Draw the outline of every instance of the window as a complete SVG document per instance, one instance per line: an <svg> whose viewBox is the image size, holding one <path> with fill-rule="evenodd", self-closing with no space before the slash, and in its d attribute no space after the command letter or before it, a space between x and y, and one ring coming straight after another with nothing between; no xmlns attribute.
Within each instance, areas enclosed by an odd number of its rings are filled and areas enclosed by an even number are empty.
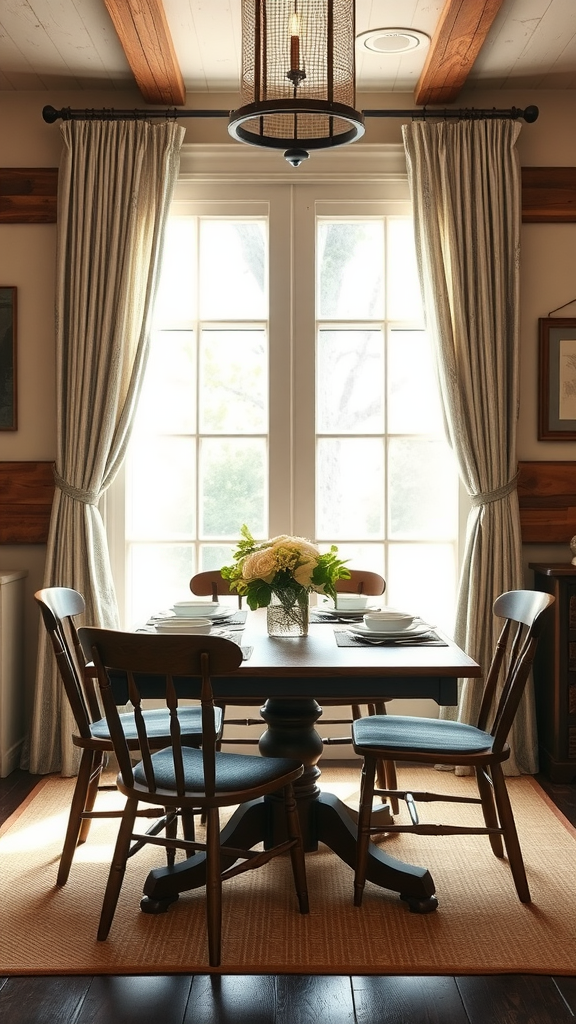
<svg viewBox="0 0 576 1024"><path fill-rule="evenodd" d="M146 378L125 469L111 490L107 519L115 579L127 627L188 594L192 574L227 563L244 521L258 538L285 532L314 537L323 549L334 542L352 566L370 568L386 576L388 603L409 606L448 630L452 627L458 565L458 486L454 463L444 438L432 358L423 324L405 182L328 184L294 177L286 181L249 185L181 183L173 205Z"/></svg>

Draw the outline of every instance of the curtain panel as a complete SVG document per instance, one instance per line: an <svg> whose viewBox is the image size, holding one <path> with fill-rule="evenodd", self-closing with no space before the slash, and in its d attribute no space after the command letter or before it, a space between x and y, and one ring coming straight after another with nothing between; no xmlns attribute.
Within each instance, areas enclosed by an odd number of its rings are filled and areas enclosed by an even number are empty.
<svg viewBox="0 0 576 1024"><path fill-rule="evenodd" d="M499 630L492 617L493 600L502 592L523 587L522 550L516 482L517 469L516 438L519 398L518 353L521 181L516 142L521 126L512 120L491 119L433 123L419 120L402 127L413 205L417 256L427 327L432 337L447 435L472 504L458 596L455 639L483 668L489 665ZM508 774L537 771L537 746L533 689L529 684L510 736L512 755L505 767ZM443 711L469 723L477 720L483 680L461 679L459 708Z"/></svg>
<svg viewBox="0 0 576 1024"><path fill-rule="evenodd" d="M98 508L99 500L116 475L124 457L146 364L151 312L158 280L163 238L185 130L173 122L156 125L134 121L105 122L71 121L61 125L64 146L59 175L56 285L57 433L56 489L50 524L44 585L73 587L85 597L87 622L110 628L118 628L118 614L103 523ZM40 628L34 709L30 740L22 764L36 774L60 771L67 776L77 772L77 758L70 739L75 724L59 681L54 656L45 630Z"/></svg>

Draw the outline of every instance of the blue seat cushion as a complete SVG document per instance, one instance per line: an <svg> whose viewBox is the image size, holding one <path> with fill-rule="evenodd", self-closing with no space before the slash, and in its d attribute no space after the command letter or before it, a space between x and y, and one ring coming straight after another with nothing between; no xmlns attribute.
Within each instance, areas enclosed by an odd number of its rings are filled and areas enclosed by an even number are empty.
<svg viewBox="0 0 576 1024"><path fill-rule="evenodd" d="M220 793L230 791L247 790L261 785L265 786L302 767L301 763L292 759L267 757L228 753L216 753L216 791ZM182 749L186 790L190 792L203 792L204 786L202 752L189 746ZM151 755L158 790L176 791L172 752L172 748L166 748ZM134 767L134 779L137 784L146 786L146 780L142 761Z"/></svg>
<svg viewBox="0 0 576 1024"><path fill-rule="evenodd" d="M170 729L169 714L166 708L162 708L143 711L149 740L154 745L163 738L170 744ZM178 714L182 737L194 737L196 741L200 740L202 731L201 720L201 710L199 706L179 707ZM133 713L129 712L120 715L120 720L126 737L129 742L137 740L137 735ZM111 740L107 722L105 718L97 721L91 725L91 731L93 738L101 740ZM214 708L216 733L220 734L222 726L222 711L218 708Z"/></svg>
<svg viewBox="0 0 576 1024"><path fill-rule="evenodd" d="M360 718L353 723L352 730L354 746L358 753L362 753L362 748L381 749L402 752L412 752L458 754L475 754L483 751L490 752L493 744L493 738L490 734L470 725L463 723L446 720L390 715L379 715Z"/></svg>

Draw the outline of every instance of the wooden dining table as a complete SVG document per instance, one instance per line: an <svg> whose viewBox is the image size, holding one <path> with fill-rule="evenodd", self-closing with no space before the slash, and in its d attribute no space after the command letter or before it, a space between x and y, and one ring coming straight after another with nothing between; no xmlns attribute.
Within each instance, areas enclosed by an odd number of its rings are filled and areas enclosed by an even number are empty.
<svg viewBox="0 0 576 1024"><path fill-rule="evenodd" d="M439 705L456 705L458 677L480 677L481 667L446 636L434 630L440 642L378 645L356 643L348 634L337 641L336 632L344 633L347 625L328 621L312 622L306 637L288 638L271 637L267 634L265 609L248 613L245 628L236 635L245 652L245 660L233 677L213 679L214 698L234 705L262 703L260 712L265 728L258 744L262 756L292 757L300 761L306 770L294 786L306 851L314 851L322 842L353 868L355 864L357 835L355 815L337 796L318 787L323 742L315 727L322 714L322 701L343 705L372 703L396 698L411 699L431 698ZM380 846L370 843L368 880L399 894L413 912L428 913L436 909L435 885L427 868L407 864L388 855ZM282 801L273 795L240 805L222 831L222 845L250 848L260 842L270 845L283 835L285 824ZM148 913L161 913L183 892L204 885L204 854L198 854L172 865L151 870L146 880L140 909Z"/></svg>

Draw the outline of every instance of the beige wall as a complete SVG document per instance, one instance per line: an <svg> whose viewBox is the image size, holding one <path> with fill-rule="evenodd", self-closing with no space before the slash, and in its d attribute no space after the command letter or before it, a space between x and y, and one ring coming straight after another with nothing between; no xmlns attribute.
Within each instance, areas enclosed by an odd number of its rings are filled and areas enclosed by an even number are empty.
<svg viewBox="0 0 576 1024"><path fill-rule="evenodd" d="M56 429L53 305L56 225L0 225L0 284L18 288L18 431L0 433L0 460L49 460L55 458ZM576 445L569 443L537 442L537 320L576 296L576 224L524 224L522 231L521 276L521 395L518 454L520 460L576 460ZM0 93L0 167L58 166L61 146L59 123L47 125L40 116L47 102L56 107L143 107L139 93ZM576 92L517 92L463 93L461 106L520 107L535 103L541 109L537 123L522 126L518 146L522 165L576 166ZM0 551L0 569L28 569L27 635L26 663L28 707L33 686L38 618L32 595L43 583L44 547L34 546L4 546ZM233 143L226 132L226 119L191 119L186 122L186 143ZM401 143L401 123L398 119L368 119L366 135L360 143ZM414 106L410 95L370 95L358 97L357 106L362 109L407 108ZM526 545L525 560L569 561L570 552L563 546ZM189 98L188 107L226 109L236 106L234 95ZM576 316L576 303L562 314ZM527 569L526 584L531 585L533 579Z"/></svg>

